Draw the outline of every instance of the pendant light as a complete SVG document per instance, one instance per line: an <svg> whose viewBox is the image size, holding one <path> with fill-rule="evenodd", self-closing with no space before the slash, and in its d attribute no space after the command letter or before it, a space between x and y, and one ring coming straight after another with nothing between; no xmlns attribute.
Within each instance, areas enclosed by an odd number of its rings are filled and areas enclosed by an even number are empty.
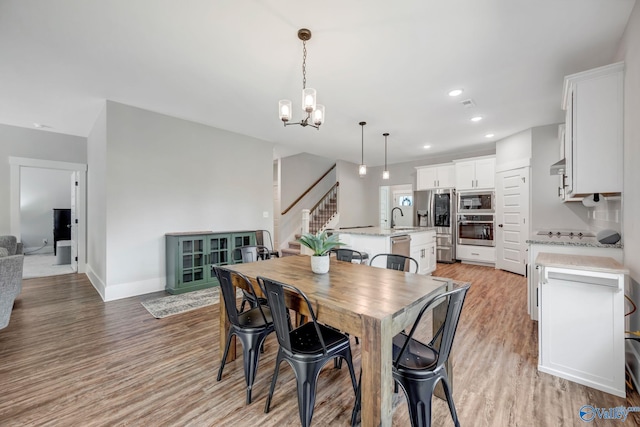
<svg viewBox="0 0 640 427"><path fill-rule="evenodd" d="M389 135L389 133L382 133L385 138L385 157L384 168L383 172L382 177L383 180L387 180L390 178L390 174L387 168L387 138Z"/></svg>
<svg viewBox="0 0 640 427"><path fill-rule="evenodd" d="M298 30L298 37L303 43L303 60L302 65L303 79L302 102L302 109L307 116L299 122L293 123L289 123L292 116L292 104L290 100L279 100L279 115L280 119L284 124L284 126L293 125L299 125L303 127L310 126L317 129L324 123L325 117L325 107L320 104L316 104L316 90L311 88L306 88L306 58L307 54L306 43L311 37L311 31L305 28Z"/></svg>
<svg viewBox="0 0 640 427"><path fill-rule="evenodd" d="M363 134L364 130L364 125L366 125L366 122L362 121L358 123L361 126L362 130L362 135L361 156L361 163L359 166L358 172L360 177L364 177L365 176L367 172L367 168L365 164L364 163L364 138Z"/></svg>

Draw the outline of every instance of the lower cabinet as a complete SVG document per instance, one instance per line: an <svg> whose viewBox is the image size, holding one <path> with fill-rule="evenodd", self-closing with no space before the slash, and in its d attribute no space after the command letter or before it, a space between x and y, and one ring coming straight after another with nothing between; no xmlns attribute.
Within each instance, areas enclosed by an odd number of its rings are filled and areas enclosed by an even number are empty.
<svg viewBox="0 0 640 427"><path fill-rule="evenodd" d="M488 246L460 245L456 245L456 258L464 262L492 265L495 265L496 255L496 248Z"/></svg>
<svg viewBox="0 0 640 427"><path fill-rule="evenodd" d="M255 245L255 231L228 232L218 233L206 232L169 233L165 234L166 257L166 291L172 294L177 294L218 286L218 282L211 267L215 265L226 265L241 262L241 258L234 259L235 248L246 245Z"/></svg>
<svg viewBox="0 0 640 427"><path fill-rule="evenodd" d="M411 247L410 254L418 263L418 274L431 274L436 268L436 238L435 231L432 232L418 233L411 234Z"/></svg>
<svg viewBox="0 0 640 427"><path fill-rule="evenodd" d="M625 385L624 300L625 277L624 273L606 272L598 265L591 270L570 268L581 261L581 257L569 255L578 261L567 267L551 267L541 266L540 281L540 297L538 331L539 353L538 370L624 398L626 397ZM545 254L552 260L554 254ZM594 257L591 259L607 259Z"/></svg>

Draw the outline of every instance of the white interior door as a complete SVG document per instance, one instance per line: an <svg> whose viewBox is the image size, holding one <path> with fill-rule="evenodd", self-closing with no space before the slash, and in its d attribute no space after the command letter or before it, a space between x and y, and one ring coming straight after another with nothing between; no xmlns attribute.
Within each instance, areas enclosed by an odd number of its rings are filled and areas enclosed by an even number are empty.
<svg viewBox="0 0 640 427"><path fill-rule="evenodd" d="M78 202L77 198L78 190L78 176L79 172L75 171L71 173L71 203L70 207L71 215L71 266L74 271L78 272L77 257L77 208Z"/></svg>
<svg viewBox="0 0 640 427"><path fill-rule="evenodd" d="M525 275L526 267L527 246L529 215L529 167L516 169L497 173L496 192L496 268L519 274Z"/></svg>

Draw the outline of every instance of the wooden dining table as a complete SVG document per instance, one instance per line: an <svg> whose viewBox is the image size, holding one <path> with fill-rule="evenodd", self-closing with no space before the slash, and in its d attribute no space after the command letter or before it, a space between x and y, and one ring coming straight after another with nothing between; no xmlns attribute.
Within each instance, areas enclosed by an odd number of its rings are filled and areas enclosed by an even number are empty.
<svg viewBox="0 0 640 427"><path fill-rule="evenodd" d="M393 390L392 367L392 337L414 323L418 313L427 300L438 294L452 289L453 284L450 279L440 278L338 261L333 257L330 262L330 271L326 274L314 274L311 270L309 256L300 255L285 257L250 263L229 265L225 267L242 273L256 285L256 277L261 276L295 286L304 292L311 302L318 321L360 338L362 377L362 408L361 412L362 426L392 426L392 398ZM223 304L224 300L220 297L220 337L227 337L229 325ZM447 313L442 304L433 310L433 329L437 331ZM303 315L309 315L301 301L290 300L286 303ZM235 359L235 345L231 345L228 361ZM448 372L450 383L454 383L449 359ZM220 354L222 358L225 341L220 339ZM240 281L235 286L243 287Z"/></svg>

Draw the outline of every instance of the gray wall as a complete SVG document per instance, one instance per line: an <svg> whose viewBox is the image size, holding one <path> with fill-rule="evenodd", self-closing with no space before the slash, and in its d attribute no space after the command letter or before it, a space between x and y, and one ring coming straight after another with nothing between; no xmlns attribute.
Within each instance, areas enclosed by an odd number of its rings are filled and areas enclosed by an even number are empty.
<svg viewBox="0 0 640 427"><path fill-rule="evenodd" d="M287 157L281 159L281 203L282 209L286 209L298 197L305 191L333 165L336 163L335 159L331 159L306 153L302 153ZM324 194L335 182L335 178L332 184L322 193Z"/></svg>
<svg viewBox="0 0 640 427"><path fill-rule="evenodd" d="M622 205L624 221L623 228L624 250L624 264L629 269L631 278L629 288L626 293L636 304L640 303L640 222L637 217L640 210L640 145L640 81L640 2L636 2L623 37L618 58L625 61L624 100L624 186ZM627 330L634 331L640 331L640 313L636 312L628 318ZM640 382L640 370L636 362L633 374L637 386ZM636 342L632 342L637 354L640 354L640 345Z"/></svg>
<svg viewBox="0 0 640 427"><path fill-rule="evenodd" d="M337 163L337 179L340 183L339 194L340 220L339 227L345 227L367 225L377 225L377 199L371 200L367 191L370 170L365 178L360 178L358 171L358 164L340 160Z"/></svg>
<svg viewBox="0 0 640 427"><path fill-rule="evenodd" d="M24 246L25 252L37 250L39 254L53 252L53 209L67 209L71 207L71 179L72 173L68 171L39 168L32 168L22 167L21 171L20 184L20 218L21 232L20 239ZM40 249L45 238L49 241L45 247Z"/></svg>
<svg viewBox="0 0 640 427"><path fill-rule="evenodd" d="M590 228L587 216L588 209L580 202L564 202L557 196L560 179L558 175L550 175L550 165L560 160L560 142L558 136L558 124L538 127L532 129L532 135L531 188L531 227L533 231L553 229L580 230L586 230Z"/></svg>
<svg viewBox="0 0 640 427"><path fill-rule="evenodd" d="M92 280L98 279L97 286L106 300L110 300L165 289L165 254L164 233L171 232L211 230L216 231L255 229L272 229L273 200L272 181L272 144L267 142L175 118L108 101L106 108L106 139L103 118L99 120L90 139L90 161L96 161L99 170L90 172L89 179L97 181L95 191L89 201L90 219L96 221L99 231L89 234L89 247L106 248L105 255L90 257ZM106 164L98 157L106 152ZM101 242L103 226L107 237Z"/></svg>
<svg viewBox="0 0 640 427"><path fill-rule="evenodd" d="M10 207L9 203L10 197L10 172L9 157L20 157L43 160L58 161L83 164L87 163L87 151L85 138L46 131L4 125L0 124L0 200L5 201L0 204L0 235L10 233Z"/></svg>

